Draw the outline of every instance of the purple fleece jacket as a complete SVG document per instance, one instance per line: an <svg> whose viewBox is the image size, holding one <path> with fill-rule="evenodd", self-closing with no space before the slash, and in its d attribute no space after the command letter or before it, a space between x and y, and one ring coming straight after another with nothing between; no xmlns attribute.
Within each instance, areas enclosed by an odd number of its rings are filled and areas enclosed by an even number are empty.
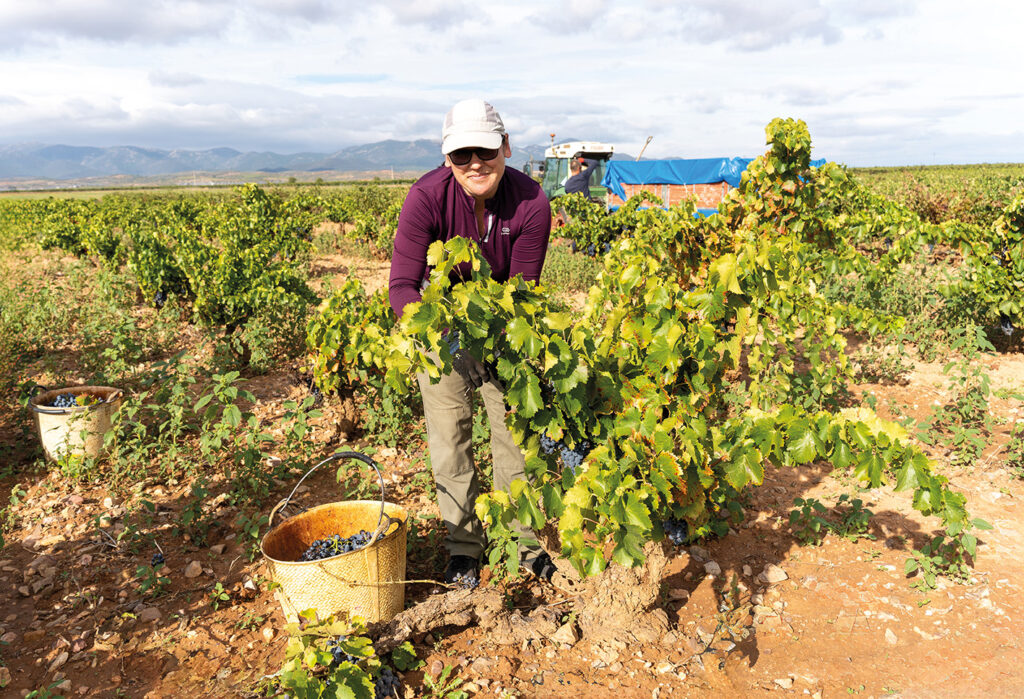
<svg viewBox="0 0 1024 699"><path fill-rule="evenodd" d="M399 318L406 304L421 300L421 287L428 274L426 259L427 248L435 240L447 241L456 236L466 237L477 242L492 271L492 280L504 282L520 273L528 281L539 280L549 240L551 220L550 204L538 184L525 174L506 167L494 198L485 201L487 234L481 242L474 214L474 201L455 180L450 169L442 166L421 177L411 188L400 213L390 271L389 298L393 310ZM464 279L471 273L467 264L457 271Z"/></svg>

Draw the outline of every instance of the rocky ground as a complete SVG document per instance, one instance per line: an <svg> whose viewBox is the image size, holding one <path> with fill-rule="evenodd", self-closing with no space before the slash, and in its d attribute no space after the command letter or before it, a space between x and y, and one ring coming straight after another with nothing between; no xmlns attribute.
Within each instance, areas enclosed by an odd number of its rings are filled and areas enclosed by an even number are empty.
<svg viewBox="0 0 1024 699"><path fill-rule="evenodd" d="M456 690L483 697L704 697L761 695L951 697L1024 696L1020 626L1024 581L1024 483L1007 464L1009 436L1015 421L1024 417L1019 399L1003 397L992 400L991 411L997 425L981 458L968 466L950 466L946 447L931 449L954 488L966 494L971 513L995 526L982 534L977 560L966 585L939 578L937 588L921 592L903 572L910 551L925 544L938 522L914 513L906 496L883 489L860 491L848 475L820 466L770 471L745 505L747 520L723 538L674 550L662 575L658 605L664 616L662 634L640 641L629 639L629 620L598 643L580 639L573 592L527 578L501 588L511 608L544 611L549 633L511 645L500 645L477 625L443 627L411 638L424 667L403 674L407 696L451 696L437 677L460 680ZM227 497L212 497L207 504L215 523L203 544L173 534L189 496L189 484L143 482L132 492L114 493L103 483L84 485L44 468L3 478L6 546L0 552L0 696L114 697L252 696L284 658L284 619L253 538L240 535ZM437 579L446 561L417 425L406 447L373 452L387 480L387 497L410 512L409 578ZM856 391L873 393L883 416L921 420L948 396L942 365L917 362L904 386L861 385ZM846 493L873 513L864 536L843 538L831 533L816 544L803 545L789 519L795 498L818 498L837 519L836 500ZM279 410L284 400L306 395L298 364L249 381L259 416ZM339 433L339 405L328 405L309 436L326 445L369 450L359 433ZM1007 351L986 361L993 389L1024 390L1024 358ZM339 499L341 491L333 471L316 474L299 489L298 504L305 506ZM17 461L34 448L30 427L11 417L0 432L4 458ZM408 584L407 607L447 592L436 584ZM342 257L321 260L330 273L347 273L358 263ZM146 576L154 553L165 557L162 584ZM385 265L363 262L363 273L379 282ZM267 501L267 512L294 484L283 481ZM372 493L369 480L359 492Z"/></svg>

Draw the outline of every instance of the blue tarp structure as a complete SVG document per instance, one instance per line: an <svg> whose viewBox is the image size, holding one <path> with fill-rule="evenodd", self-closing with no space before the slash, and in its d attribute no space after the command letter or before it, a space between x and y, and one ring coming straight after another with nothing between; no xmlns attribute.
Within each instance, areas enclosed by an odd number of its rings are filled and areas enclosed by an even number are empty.
<svg viewBox="0 0 1024 699"><path fill-rule="evenodd" d="M642 185L649 184L707 184L725 181L735 188L739 185L742 173L753 159L736 157L730 158L673 159L667 160L634 161L614 160L608 162L601 184L622 199L626 199L623 183ZM826 163L825 159L811 161L811 165L816 167Z"/></svg>

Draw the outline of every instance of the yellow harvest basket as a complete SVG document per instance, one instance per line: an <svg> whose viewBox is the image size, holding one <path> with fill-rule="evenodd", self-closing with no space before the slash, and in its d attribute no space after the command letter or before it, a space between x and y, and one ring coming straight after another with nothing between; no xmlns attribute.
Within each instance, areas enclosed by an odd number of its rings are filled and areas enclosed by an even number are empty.
<svg viewBox="0 0 1024 699"><path fill-rule="evenodd" d="M295 623L301 611L315 608L320 619L336 613L364 618L368 623L389 621L404 608L406 560L407 511L399 505L385 502L383 478L373 459L357 452L339 452L322 461L307 472L289 495L274 507L269 517L271 528L262 541L261 548L269 570L270 578L280 586L276 594L287 621ZM290 517L273 527L274 515L289 503L301 483L320 466L341 458L356 458L374 467L380 479L381 497L380 501L344 501L317 506ZM370 542L358 550L315 561L299 561L300 557L314 541L337 534L347 537L361 530L373 532Z"/></svg>
<svg viewBox="0 0 1024 699"><path fill-rule="evenodd" d="M57 462L70 458L98 458L104 454L104 436L112 428L112 420L122 401L122 390L105 386L77 386L42 391L30 399L29 404L34 414L38 434L46 456L50 461ZM93 404L64 408L53 407L52 404L59 394L70 393L77 398L84 394L96 400Z"/></svg>

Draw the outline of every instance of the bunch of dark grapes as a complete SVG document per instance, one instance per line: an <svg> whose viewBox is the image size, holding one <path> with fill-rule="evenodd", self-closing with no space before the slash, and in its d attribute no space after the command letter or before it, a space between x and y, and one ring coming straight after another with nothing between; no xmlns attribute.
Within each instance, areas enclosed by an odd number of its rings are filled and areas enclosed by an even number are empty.
<svg viewBox="0 0 1024 699"><path fill-rule="evenodd" d="M398 677L390 668L385 666L381 668L381 671L375 682L375 699L396 698L402 696L401 692L402 684Z"/></svg>
<svg viewBox="0 0 1024 699"><path fill-rule="evenodd" d="M689 534L687 521L683 520L670 519L663 521L663 527L670 540L677 546L686 543Z"/></svg>
<svg viewBox="0 0 1024 699"><path fill-rule="evenodd" d="M347 640L347 636L340 636L336 639L328 643L327 649L332 655L332 659L331 666L334 667L339 665L343 662L357 663L361 659L344 651L341 644Z"/></svg>
<svg viewBox="0 0 1024 699"><path fill-rule="evenodd" d="M575 477L577 469L592 449L592 445L587 441L583 441L573 449L568 446L562 441L553 439L545 433L540 436L540 446L543 454L550 455L558 452L564 466L569 468Z"/></svg>
<svg viewBox="0 0 1024 699"><path fill-rule="evenodd" d="M167 293L161 290L156 292L153 299L153 304L156 309L161 309L165 304L167 300Z"/></svg>
<svg viewBox="0 0 1024 699"><path fill-rule="evenodd" d="M164 554L159 552L152 556L151 563L151 567L156 568L156 567L164 565L165 561Z"/></svg>
<svg viewBox="0 0 1024 699"><path fill-rule="evenodd" d="M54 400L52 407L59 408L69 408L77 406L76 397L70 393L61 393Z"/></svg>
<svg viewBox="0 0 1024 699"><path fill-rule="evenodd" d="M1015 328L1009 317L1005 315L1000 315L1000 326L1003 333L1008 337L1012 335L1015 329Z"/></svg>
<svg viewBox="0 0 1024 699"><path fill-rule="evenodd" d="M339 533L324 539L319 539L312 543L301 556L300 561L307 562L328 558L360 549L370 541L372 534L364 530L343 539Z"/></svg>
<svg viewBox="0 0 1024 699"><path fill-rule="evenodd" d="M450 352L454 356L458 352L461 346L459 333L456 331L451 331L448 335L446 339L447 340Z"/></svg>
<svg viewBox="0 0 1024 699"><path fill-rule="evenodd" d="M308 384L308 389L311 396L313 397L314 401L313 405L318 406L322 404L323 400L323 395L321 390L315 381L315 377L310 377Z"/></svg>
<svg viewBox="0 0 1024 699"><path fill-rule="evenodd" d="M541 435L540 444L543 453L547 455L553 454L560 443L550 437L545 433Z"/></svg>
<svg viewBox="0 0 1024 699"><path fill-rule="evenodd" d="M577 468L580 466L587 455L591 450L590 442L584 441L574 448L571 448L562 444L560 454L563 464L570 469L575 477Z"/></svg>
<svg viewBox="0 0 1024 699"><path fill-rule="evenodd" d="M464 589L470 590L476 588L480 583L478 575L475 571L459 572L453 578L452 583Z"/></svg>

